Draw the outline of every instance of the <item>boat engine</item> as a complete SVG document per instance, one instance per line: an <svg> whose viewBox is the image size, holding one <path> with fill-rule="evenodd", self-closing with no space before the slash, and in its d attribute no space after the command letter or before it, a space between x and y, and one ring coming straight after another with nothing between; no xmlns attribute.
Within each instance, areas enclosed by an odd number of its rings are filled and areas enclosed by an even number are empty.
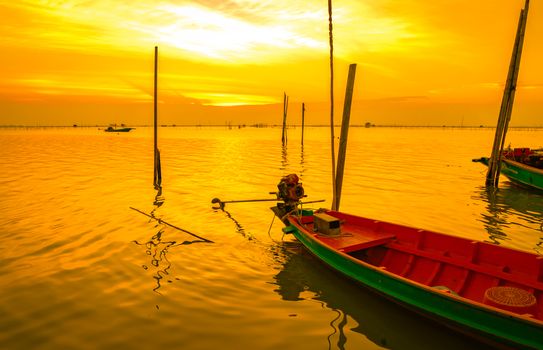
<svg viewBox="0 0 543 350"><path fill-rule="evenodd" d="M305 197L304 193L304 189L298 178L297 174L289 174L281 179L281 180L277 186L278 190L276 193L278 198L284 201L287 205L291 205L295 203L300 201L301 198Z"/></svg>

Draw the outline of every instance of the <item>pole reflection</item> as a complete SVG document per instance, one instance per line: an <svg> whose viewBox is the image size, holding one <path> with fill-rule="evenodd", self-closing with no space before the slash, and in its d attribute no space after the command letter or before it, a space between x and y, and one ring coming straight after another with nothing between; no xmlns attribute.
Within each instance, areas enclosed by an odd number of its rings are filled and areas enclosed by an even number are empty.
<svg viewBox="0 0 543 350"><path fill-rule="evenodd" d="M543 196L538 193L534 193L524 189L516 187L503 186L498 189L481 186L475 190L472 199L484 202L486 211L481 213L481 221L488 234L488 239L491 243L498 244L505 240L510 240L507 234L510 227L519 226L533 233L539 237L539 242L532 248L542 254L543 236Z"/></svg>
<svg viewBox="0 0 543 350"><path fill-rule="evenodd" d="M283 144L281 150L281 165L280 170L284 170L283 171L287 170L288 166L289 166L288 157L288 152L287 145L285 144Z"/></svg>
<svg viewBox="0 0 543 350"><path fill-rule="evenodd" d="M300 170L299 175L300 179L302 179L305 171L305 167L304 152L304 147L302 143L300 153Z"/></svg>

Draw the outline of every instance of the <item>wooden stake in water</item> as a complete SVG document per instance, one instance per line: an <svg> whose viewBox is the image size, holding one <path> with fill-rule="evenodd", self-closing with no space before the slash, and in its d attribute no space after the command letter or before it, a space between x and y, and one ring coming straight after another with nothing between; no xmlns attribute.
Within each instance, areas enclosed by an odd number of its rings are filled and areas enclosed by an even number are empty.
<svg viewBox="0 0 543 350"><path fill-rule="evenodd" d="M282 142L283 146L287 141L286 124L287 113L288 107L288 97L285 92L284 94L284 98L283 113L283 119L282 138Z"/></svg>
<svg viewBox="0 0 543 350"><path fill-rule="evenodd" d="M332 210L339 210L342 185L346 153L350 116L352 101L352 97L354 89L354 85L356 70L356 64L351 64L349 67L348 79L346 89L343 113L342 123L339 147L335 187L336 189L336 195L333 200L332 206Z"/></svg>
<svg viewBox="0 0 543 350"><path fill-rule="evenodd" d="M509 123L511 119L512 112L516 89L518 76L520 68L520 64L523 47L524 38L528 12L529 6L529 0L526 0L525 7L521 12L519 21L522 21L522 24L518 26L520 27L517 41L518 41L517 50L516 49L517 54L515 58L515 68L513 73L512 82L510 88L510 97L508 102L508 106L504 123L504 129L500 145L500 154L502 154L504 149L505 141ZM498 187L499 175L501 171L501 162L497 162L497 168L496 173L497 173L494 185Z"/></svg>
<svg viewBox="0 0 543 350"><path fill-rule="evenodd" d="M158 117L157 103L158 77L158 48L159 47L155 46L154 65L154 185L155 189L161 188L161 170L160 153L158 149L158 143L157 138L158 134L157 131L158 125L157 121Z"/></svg>
<svg viewBox="0 0 543 350"><path fill-rule="evenodd" d="M302 103L302 126L301 141L301 145L305 144L304 143L304 127L305 107L305 103Z"/></svg>
<svg viewBox="0 0 543 350"><path fill-rule="evenodd" d="M529 5L529 0L525 1L525 8L521 10L516 37L503 96L494 140L486 178L486 185L498 187L501 164L501 158L503 151L507 131L512 112L513 105L522 51L526 23Z"/></svg>

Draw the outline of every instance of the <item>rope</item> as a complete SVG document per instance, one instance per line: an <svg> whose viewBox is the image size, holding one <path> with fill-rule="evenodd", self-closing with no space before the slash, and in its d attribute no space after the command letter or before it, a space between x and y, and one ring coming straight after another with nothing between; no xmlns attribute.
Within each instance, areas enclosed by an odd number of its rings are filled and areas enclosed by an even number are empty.
<svg viewBox="0 0 543 350"><path fill-rule="evenodd" d="M129 208L133 210L134 210L146 216L158 221L159 223L167 225L180 231L184 232L197 238L203 241L210 243L214 243L214 242L203 237L197 235L191 232L179 227L173 225L159 218L157 218L142 211L138 209L131 207Z"/></svg>

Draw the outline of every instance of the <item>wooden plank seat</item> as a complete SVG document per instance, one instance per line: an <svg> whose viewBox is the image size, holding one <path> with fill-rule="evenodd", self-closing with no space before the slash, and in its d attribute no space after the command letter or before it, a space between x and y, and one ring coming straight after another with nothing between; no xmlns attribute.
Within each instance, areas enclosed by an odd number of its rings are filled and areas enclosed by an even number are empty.
<svg viewBox="0 0 543 350"><path fill-rule="evenodd" d="M327 237L316 234L319 240L335 249L345 253L348 253L381 245L387 244L393 241L396 237L392 234L366 235L354 234L347 232L342 232L341 236L333 237Z"/></svg>
<svg viewBox="0 0 543 350"><path fill-rule="evenodd" d="M369 240L350 245L339 248L339 250L345 253L348 253L360 250L366 249L377 246L382 245L388 244L394 240L394 235L389 235L391 236L386 236L381 238Z"/></svg>

